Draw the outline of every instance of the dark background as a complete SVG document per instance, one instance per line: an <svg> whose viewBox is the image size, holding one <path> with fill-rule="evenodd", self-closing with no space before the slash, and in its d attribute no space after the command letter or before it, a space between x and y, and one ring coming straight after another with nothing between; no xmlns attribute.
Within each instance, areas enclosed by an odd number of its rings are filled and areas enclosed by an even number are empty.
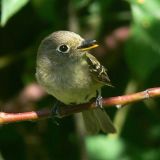
<svg viewBox="0 0 160 160"><path fill-rule="evenodd" d="M22 112L36 110L48 106L52 107L54 103L54 98L45 94L41 88L36 84L35 73L36 53L41 40L50 33L57 30L70 30L75 32L88 39L97 39L100 45L98 48L94 49L92 53L97 57L102 64L108 68L108 73L115 88L103 88L103 97L108 97L121 95L141 91L153 87L158 87L160 84L160 0L151 1L143 0L130 0L126 1L122 0L64 0L60 1L56 0L20 0L14 1L1 0L0 54L0 105L1 111L10 112ZM71 116L61 119L46 119L38 121L22 122L0 126L0 160L64 160L68 159L97 160L160 160L160 109L160 98L155 98L132 104L125 107L119 110L113 107L106 110L113 120L118 131L115 135L106 135L102 133L94 136L85 135L82 121L80 115Z"/></svg>

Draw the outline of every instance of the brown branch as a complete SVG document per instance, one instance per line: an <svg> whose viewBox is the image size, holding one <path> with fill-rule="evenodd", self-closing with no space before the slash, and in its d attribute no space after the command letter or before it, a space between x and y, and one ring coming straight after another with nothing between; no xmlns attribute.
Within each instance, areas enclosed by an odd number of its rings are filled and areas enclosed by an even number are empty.
<svg viewBox="0 0 160 160"><path fill-rule="evenodd" d="M52 116L55 116L61 118L65 116L67 116L74 113L81 112L84 110L89 109L95 109L96 107L95 102L91 102L89 103L73 106L61 106L57 108L59 109L54 111L50 108L45 108L41 110L37 111L26 112L22 113L10 113L0 112L0 124L4 124L8 123L24 121L29 120L37 120L43 118L48 118ZM115 106L120 107L125 105L131 103L154 97L160 97L160 87L156 87L158 88L151 88L141 92L139 92L132 94L114 97L107 98L103 99L103 106L106 107Z"/></svg>

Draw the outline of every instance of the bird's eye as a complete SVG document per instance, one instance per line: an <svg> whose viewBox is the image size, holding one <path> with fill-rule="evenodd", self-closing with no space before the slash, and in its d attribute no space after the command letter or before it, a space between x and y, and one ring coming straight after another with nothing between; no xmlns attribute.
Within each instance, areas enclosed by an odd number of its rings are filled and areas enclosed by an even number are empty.
<svg viewBox="0 0 160 160"><path fill-rule="evenodd" d="M64 53L68 53L69 51L69 46L68 46L64 44L60 45L57 49L58 51Z"/></svg>

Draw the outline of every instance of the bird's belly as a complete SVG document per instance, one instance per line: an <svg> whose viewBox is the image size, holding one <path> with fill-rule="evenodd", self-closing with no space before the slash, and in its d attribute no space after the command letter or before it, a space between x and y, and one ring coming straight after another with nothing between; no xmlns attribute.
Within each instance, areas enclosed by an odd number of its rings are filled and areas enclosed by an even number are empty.
<svg viewBox="0 0 160 160"><path fill-rule="evenodd" d="M70 89L72 90L68 90L62 91L60 90L54 93L51 94L57 98L57 99L66 104L79 104L88 102L91 98L96 97L96 90L92 92L86 90L80 89Z"/></svg>
<svg viewBox="0 0 160 160"><path fill-rule="evenodd" d="M91 98L96 97L96 91L102 87L102 85L94 80L91 76L89 72L88 65L85 61L81 61L79 65L74 65L74 64L66 66L55 68L56 72L52 71L48 72L42 72L42 68L41 71L37 72L37 79L39 82L47 92L62 102L66 104L76 103L77 104L84 103L88 102Z"/></svg>
<svg viewBox="0 0 160 160"><path fill-rule="evenodd" d="M68 81L67 82L65 78L65 84L63 86L61 82L58 82L60 81L53 83L55 84L54 86L52 82L52 86L48 88L48 92L56 98L62 102L66 104L70 104L74 103L79 104L88 102L88 101L94 97L96 97L96 92L100 87L94 84L91 79L86 79L80 83L79 84L77 79L72 81L70 80Z"/></svg>

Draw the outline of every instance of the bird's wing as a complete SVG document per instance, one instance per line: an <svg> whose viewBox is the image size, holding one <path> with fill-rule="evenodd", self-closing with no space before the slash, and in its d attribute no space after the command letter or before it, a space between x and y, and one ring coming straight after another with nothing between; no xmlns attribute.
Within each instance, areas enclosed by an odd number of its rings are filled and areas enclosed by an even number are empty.
<svg viewBox="0 0 160 160"><path fill-rule="evenodd" d="M87 62L89 66L89 70L92 76L95 80L105 84L109 86L113 86L112 85L109 78L107 73L107 69L102 65L100 63L95 57L88 53L86 55Z"/></svg>

